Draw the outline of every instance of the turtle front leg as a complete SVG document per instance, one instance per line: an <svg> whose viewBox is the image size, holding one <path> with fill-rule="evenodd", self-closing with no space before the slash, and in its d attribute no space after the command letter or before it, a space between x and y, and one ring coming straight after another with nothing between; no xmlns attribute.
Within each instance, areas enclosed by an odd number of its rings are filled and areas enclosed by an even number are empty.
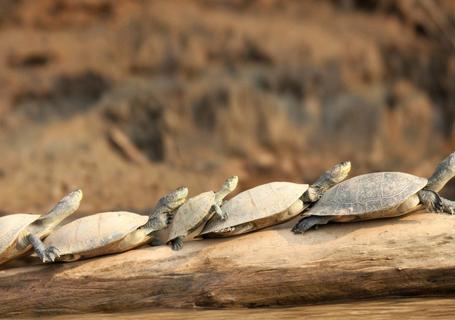
<svg viewBox="0 0 455 320"><path fill-rule="evenodd" d="M419 191L418 195L421 202L429 211L434 212L441 213L445 213L453 215L455 214L455 201L448 200L442 197L436 192L429 190L424 189L424 190Z"/></svg>
<svg viewBox="0 0 455 320"><path fill-rule="evenodd" d="M42 242L40 238L35 235L30 233L26 236L26 240L32 245L35 251L42 261L43 263L48 262L54 262L56 258L60 257L59 256L59 252L58 249L53 246L50 246L46 248L45 244Z"/></svg>
<svg viewBox="0 0 455 320"><path fill-rule="evenodd" d="M438 193L432 190L425 189L418 191L418 196L421 203L428 211L440 213L445 212L444 210L444 206L442 198L440 197Z"/></svg>
<svg viewBox="0 0 455 320"><path fill-rule="evenodd" d="M212 209L222 220L226 220L228 218L228 214L225 212L223 212L220 206L216 204L215 203L212 207Z"/></svg>
<svg viewBox="0 0 455 320"><path fill-rule="evenodd" d="M332 217L324 216L308 216L310 217L305 217L300 220L293 228L292 231L296 234L303 234L303 233L317 225L321 225L326 224L331 220L332 220Z"/></svg>

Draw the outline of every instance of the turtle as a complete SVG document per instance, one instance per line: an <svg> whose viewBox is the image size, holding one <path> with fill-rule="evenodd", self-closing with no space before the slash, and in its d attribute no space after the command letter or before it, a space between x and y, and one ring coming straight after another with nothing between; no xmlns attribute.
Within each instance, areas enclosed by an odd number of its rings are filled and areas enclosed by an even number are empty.
<svg viewBox="0 0 455 320"><path fill-rule="evenodd" d="M123 252L137 247L153 240L155 232L164 228L169 224L172 215L176 209L184 203L188 194L188 189L185 187L180 187L161 198L151 212L149 216L142 215L128 211L104 212L95 214L78 219L61 227L45 239L45 244L56 248L59 254L57 261L69 262L81 259L110 254Z"/></svg>
<svg viewBox="0 0 455 320"><path fill-rule="evenodd" d="M348 161L344 161L335 165L327 171L312 185L287 182L274 182L263 184L242 192L223 204L221 210L230 216L228 220L223 221L217 217L212 218L207 224L199 236L205 238L210 238L227 237L251 232L287 221L295 217L315 202L330 188L334 185L344 180L349 174L352 164Z"/></svg>
<svg viewBox="0 0 455 320"><path fill-rule="evenodd" d="M401 216L424 208L433 212L443 212L453 214L455 210L455 203L439 196L438 193L455 174L455 151L442 161L437 167L432 176L428 179L401 172L377 172L360 175L347 180L339 184L325 193L315 206L293 227L292 231L297 234L303 233L314 226L325 224L331 221L342 222L356 221Z"/></svg>
<svg viewBox="0 0 455 320"><path fill-rule="evenodd" d="M48 213L43 215L20 213L0 217L0 264L7 262L17 257L30 253L32 248L43 262L54 261L58 254L55 248L51 246L46 247L42 241L60 222L77 210L84 194L79 189L70 193L60 200Z"/></svg>
<svg viewBox="0 0 455 320"><path fill-rule="evenodd" d="M197 236L204 226L206 222L216 214L221 220L226 220L229 216L219 208L222 205L223 199L237 187L238 181L238 176L232 176L225 180L220 190L216 192L210 191L202 193L190 199L177 210L170 227L167 243L170 244L173 250L180 250L183 246L183 242L186 237Z"/></svg>

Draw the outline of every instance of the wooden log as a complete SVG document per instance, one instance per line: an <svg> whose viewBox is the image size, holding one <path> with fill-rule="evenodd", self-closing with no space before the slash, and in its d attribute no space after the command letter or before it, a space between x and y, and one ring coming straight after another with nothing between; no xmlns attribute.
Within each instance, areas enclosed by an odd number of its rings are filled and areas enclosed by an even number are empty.
<svg viewBox="0 0 455 320"><path fill-rule="evenodd" d="M154 307L239 307L292 305L384 296L445 294L455 292L455 244L454 237L455 217L435 214L415 214L399 219L387 219L358 223L331 224L299 236L293 235L289 230L289 224L258 232L233 238L187 242L181 251L175 252L166 246L142 248L121 254L71 263L44 265L7 269L0 271L0 316L45 313L78 313L102 311L126 311Z"/></svg>

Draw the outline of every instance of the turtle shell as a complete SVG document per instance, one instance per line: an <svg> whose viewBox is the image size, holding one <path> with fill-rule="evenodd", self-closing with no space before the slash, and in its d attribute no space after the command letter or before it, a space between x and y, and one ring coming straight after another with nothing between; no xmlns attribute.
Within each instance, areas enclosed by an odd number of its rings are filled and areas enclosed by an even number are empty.
<svg viewBox="0 0 455 320"><path fill-rule="evenodd" d="M415 194L427 185L427 179L415 176L410 174L398 172L378 172L357 176L340 183L328 190L308 213L309 215L328 216L356 216L381 211L391 210L401 204L411 196Z"/></svg>
<svg viewBox="0 0 455 320"><path fill-rule="evenodd" d="M11 215L0 217L0 258L11 258L6 256L10 248L15 244L21 232L28 226L40 217L40 215L30 214L15 214Z"/></svg>
<svg viewBox="0 0 455 320"><path fill-rule="evenodd" d="M116 212L105 212L92 215L75 220L63 226L48 236L44 241L47 246L54 246L59 250L60 255L73 254L77 254L102 248L106 246L122 239L138 227L144 224L148 221L148 216L140 215L135 213L122 211Z"/></svg>
<svg viewBox="0 0 455 320"><path fill-rule="evenodd" d="M178 209L173 219L170 229L168 241L180 236L187 236L189 232L194 230L196 228L208 218L207 215L212 207L215 203L215 193L212 191L208 191L200 194L188 200Z"/></svg>
<svg viewBox="0 0 455 320"><path fill-rule="evenodd" d="M205 234L218 231L228 227L236 226L253 221L271 217L281 213L289 208L309 187L307 184L300 184L288 182L273 182L258 186L240 193L223 204L221 209L229 215L227 219L223 221L217 216L213 217L207 224L201 234Z"/></svg>

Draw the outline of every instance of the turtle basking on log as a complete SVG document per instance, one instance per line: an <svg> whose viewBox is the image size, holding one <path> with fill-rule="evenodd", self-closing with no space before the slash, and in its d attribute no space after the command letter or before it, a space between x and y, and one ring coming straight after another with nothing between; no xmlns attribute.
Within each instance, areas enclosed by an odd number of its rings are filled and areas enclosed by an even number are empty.
<svg viewBox="0 0 455 320"><path fill-rule="evenodd" d="M350 172L351 166L350 161L345 161L337 164L327 171L312 185L286 182L275 182L264 184L242 192L231 199L225 202L221 208L230 218L225 221L216 216L209 221L200 235L205 238L224 237L238 235L251 232L287 221L295 217L315 202L329 189L346 178Z"/></svg>
<svg viewBox="0 0 455 320"><path fill-rule="evenodd" d="M215 215L222 220L226 220L229 216L219 207L222 205L224 198L236 188L238 183L238 176L230 176L223 184L219 191L216 192L210 191L202 193L190 199L183 205L179 208L174 217L171 225L167 243L170 243L173 250L180 250L183 246L183 240L190 235L198 235L207 221Z"/></svg>
<svg viewBox="0 0 455 320"><path fill-rule="evenodd" d="M42 239L49 235L60 222L77 210L83 195L82 190L77 190L72 192L60 200L54 208L44 215L32 214L14 214L0 217L0 264L4 263L17 257L22 256L30 252L32 248L43 262L53 262L58 256L58 251L52 246L47 246L43 244Z"/></svg>
<svg viewBox="0 0 455 320"><path fill-rule="evenodd" d="M141 245L152 241L156 232L163 229L168 226L172 218L173 212L184 203L188 194L188 189L185 187L181 187L161 198L151 213L149 217L126 211L100 213L78 219L62 227L53 233L45 240L45 245L56 247L59 254L58 261L74 261L79 259L115 253L123 252L137 247Z"/></svg>
<svg viewBox="0 0 455 320"><path fill-rule="evenodd" d="M337 222L347 222L401 216L423 208L433 212L443 212L451 214L455 214L455 202L440 197L438 193L455 174L455 151L439 164L432 176L428 179L401 172L382 172L366 174L354 177L339 184L325 193L315 206L295 225L292 231L297 234L301 234L317 225L322 225L332 221Z"/></svg>

